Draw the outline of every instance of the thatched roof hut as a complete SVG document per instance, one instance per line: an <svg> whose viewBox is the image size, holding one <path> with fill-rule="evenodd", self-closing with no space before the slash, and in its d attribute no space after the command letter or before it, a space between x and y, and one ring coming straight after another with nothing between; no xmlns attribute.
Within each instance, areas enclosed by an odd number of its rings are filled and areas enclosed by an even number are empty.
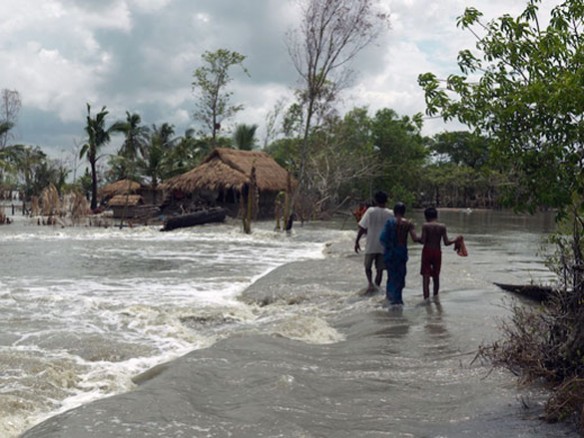
<svg viewBox="0 0 584 438"><path fill-rule="evenodd" d="M143 203L142 197L139 195L116 195L108 201L108 206L110 207L131 206L135 206Z"/></svg>
<svg viewBox="0 0 584 438"><path fill-rule="evenodd" d="M252 167L256 168L256 186L259 191L276 191L286 190L287 184L288 172L283 168L270 156L266 152L237 150L226 148L216 148L205 158L201 164L192 170L168 180L161 186L166 190L179 190L186 193L191 193L202 189L214 191L234 189L240 192L245 185L250 183L250 178Z"/></svg>
<svg viewBox="0 0 584 438"><path fill-rule="evenodd" d="M168 180L161 185L165 191L199 198L213 206L221 206L229 210L231 215L237 215L239 209L241 196L252 183L251 179L252 169L255 169L255 187L259 196L258 203L259 210L258 215L264 217L273 214L274 202L278 193L287 190L289 183L293 185L295 181L289 181L289 172L283 168L267 153L259 151L247 151L224 148L216 148L196 168Z"/></svg>
<svg viewBox="0 0 584 438"><path fill-rule="evenodd" d="M144 218L153 217L159 213L158 207L150 204L146 206L142 196L135 194L133 195L124 194L120 195L116 195L109 200L107 204L113 213L113 218L128 219Z"/></svg>
<svg viewBox="0 0 584 438"><path fill-rule="evenodd" d="M100 193L101 198L107 198L112 197L116 195L124 195L130 193L136 193L141 187L140 183L128 179L124 179L108 184L101 188Z"/></svg>

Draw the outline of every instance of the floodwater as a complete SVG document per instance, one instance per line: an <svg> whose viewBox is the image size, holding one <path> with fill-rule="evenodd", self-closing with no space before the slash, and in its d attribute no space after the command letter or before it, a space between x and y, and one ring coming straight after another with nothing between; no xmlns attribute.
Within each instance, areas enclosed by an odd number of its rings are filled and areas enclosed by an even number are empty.
<svg viewBox="0 0 584 438"><path fill-rule="evenodd" d="M219 437L438 437L577 436L567 425L545 425L535 418L541 411L542 392L517 388L514 376L474 359L479 345L498 339L500 322L509 314L510 296L492 283L550 282L553 278L539 253L542 237L553 230L553 215L518 216L505 212L479 211L443 211L440 218L449 226L450 235L463 234L470 254L467 258L458 257L450 248L444 250L441 297L438 301L423 304L419 271L420 247L411 246L403 309L386 309L382 295L361 296L365 284L361 256L353 253L355 221L298 225L291 235L272 231L270 223L256 224L252 235L243 235L237 222L160 233L157 227L113 229L40 227L21 219L0 228L0 389L0 437L15 437L48 418L23 436L44 437L158 436ZM419 230L421 214L413 213Z"/></svg>

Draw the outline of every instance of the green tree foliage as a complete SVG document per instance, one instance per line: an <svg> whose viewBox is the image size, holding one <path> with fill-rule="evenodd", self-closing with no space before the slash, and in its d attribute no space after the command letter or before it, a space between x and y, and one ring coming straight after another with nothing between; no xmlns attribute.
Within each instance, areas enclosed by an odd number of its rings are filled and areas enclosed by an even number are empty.
<svg viewBox="0 0 584 438"><path fill-rule="evenodd" d="M49 159L45 153L37 146L33 147L20 144L7 146L0 150L0 165L13 182L12 187L21 189L28 201L33 196L39 196L44 189L52 184L61 192L65 184L69 171L64 165L56 160Z"/></svg>
<svg viewBox="0 0 584 438"><path fill-rule="evenodd" d="M584 101L584 74L582 45L584 4L581 0L566 0L552 10L548 24L544 26L545 18L540 16L539 5L542 0L529 0L523 13L515 18L505 15L486 24L481 21L482 13L473 8L468 8L458 22L459 26L472 32L477 38L476 51L462 50L457 60L462 74L448 76L444 84L432 73L420 74L419 81L425 93L427 112L431 115L439 114L446 120L457 119L490 138L495 158L506 165L514 183L512 190L507 192L507 201L517 208L532 211L541 205L563 209L571 203L573 193L584 194L584 179L582 158Z"/></svg>
<svg viewBox="0 0 584 438"><path fill-rule="evenodd" d="M86 157L89 163L92 177L92 190L90 206L93 211L97 208L97 187L98 183L97 178L97 161L101 158L99 154L102 147L110 142L111 128L106 128L106 119L108 112L105 106L92 119L91 112L91 107L87 103L87 112L85 129L87 136L86 142L83 146L80 152L80 158Z"/></svg>
<svg viewBox="0 0 584 438"><path fill-rule="evenodd" d="M355 108L343 117L330 117L314 131L310 139L311 154L306 171L306 191L311 201L310 205L316 207L317 213L324 211L330 213L337 210L356 195L374 175L379 174L382 165L373 147L370 129L371 122L367 114L367 108Z"/></svg>
<svg viewBox="0 0 584 438"><path fill-rule="evenodd" d="M43 165L47 155L38 147L33 147L22 145L15 145L10 148L13 162L14 162L16 171L18 172L19 178L23 183L25 198L29 200L31 196L40 194L34 188L36 169Z"/></svg>
<svg viewBox="0 0 584 438"><path fill-rule="evenodd" d="M0 149L0 174L2 177L0 183L13 188L16 188L18 181L20 172L23 172L27 170L24 166L26 165L23 161L25 146L23 145L12 145Z"/></svg>
<svg viewBox="0 0 584 438"><path fill-rule="evenodd" d="M427 142L427 147L430 152L430 159L422 176L423 188L419 201L424 205L429 204L447 207L473 207L490 208L499 206L498 201L500 191L507 180L505 174L501 172L501 167L496 161L491 159L490 152L489 140L483 136L467 131L457 131L439 133Z"/></svg>
<svg viewBox="0 0 584 438"><path fill-rule="evenodd" d="M190 129L174 143L174 147L168 152L168 163L172 164L170 167L166 168L164 177L167 178L181 174L186 172L197 166L205 156L209 153L212 148L211 139L201 139L194 136L194 130Z"/></svg>
<svg viewBox="0 0 584 438"><path fill-rule="evenodd" d="M489 158L489 148L488 139L483 136L466 131L455 131L453 132L445 132L437 134L433 139L433 143L430 146L435 159L438 161L444 161L451 162L457 165L462 165L470 167L474 169L478 169L486 164Z"/></svg>
<svg viewBox="0 0 584 438"><path fill-rule="evenodd" d="M7 150L3 147L0 151L0 176L3 175L1 171L5 171L10 170L11 162L11 155L10 150ZM6 133L12 129L12 123L8 122L0 122L0 136Z"/></svg>
<svg viewBox="0 0 584 438"><path fill-rule="evenodd" d="M84 175L80 176L77 182L78 185L81 191L87 199L90 199L92 190L92 176L88 168L85 168Z"/></svg>
<svg viewBox="0 0 584 438"><path fill-rule="evenodd" d="M25 193L27 197L32 196L39 196L42 194L43 190L52 185L55 187L60 195L62 194L66 183L66 179L69 173L68 169L56 160L49 160L41 151L42 157L38 164L33 169L33 175L32 184L25 187Z"/></svg>
<svg viewBox="0 0 584 438"><path fill-rule="evenodd" d="M3 137L7 137L7 136L9 132L13 127L15 125L11 122L7 121L0 121L0 136Z"/></svg>
<svg viewBox="0 0 584 438"><path fill-rule="evenodd" d="M141 156L148 138L149 132L149 127L141 125L142 122L140 114L134 113L126 112L126 121L118 121L113 124L109 130L113 133L122 133L124 136L124 141L119 150L118 155L122 156L131 161L135 160Z"/></svg>
<svg viewBox="0 0 584 438"><path fill-rule="evenodd" d="M121 132L124 136L124 140L116 155L111 155L108 159L108 164L110 168L107 173L107 180L111 182L117 181L123 179L128 179L136 181L140 179L138 174L137 163L138 159L142 157L149 137L149 128L141 124L142 122L140 115L135 113L126 112L126 120L120 120L113 123L109 129L112 134Z"/></svg>
<svg viewBox="0 0 584 438"><path fill-rule="evenodd" d="M237 52L221 49L213 52L206 51L202 56L204 65L194 70L192 88L198 99L194 115L195 120L200 121L209 131L214 145L219 130L223 121L230 118L243 109L243 105L233 105L229 103L234 92L225 90L232 79L229 74L229 70L233 67L239 67L249 76L247 69L243 65L245 56Z"/></svg>
<svg viewBox="0 0 584 438"><path fill-rule="evenodd" d="M5 177L4 172L10 169L10 163L9 159L11 154L5 152L4 147L0 149L0 184L4 181ZM8 121L0 121L0 139L8 137L8 133L13 127L13 123Z"/></svg>
<svg viewBox="0 0 584 438"><path fill-rule="evenodd" d="M405 116L400 116L393 110L385 108L377 111L371 122L371 139L382 165L380 173L373 178L372 183L373 188L384 189L390 194L390 199L400 200L410 205L414 204L418 193L424 189L420 185L423 166L427 156L427 150L424 144L424 139L421 134L422 122L422 117L420 113L413 117Z"/></svg>
<svg viewBox="0 0 584 438"><path fill-rule="evenodd" d="M149 179L150 185L155 190L159 183L169 171L168 169L172 167L173 163L169 162L170 152L176 139L174 137L174 126L164 122L160 127L153 125L150 133L149 141L143 151L143 159L139 161L139 168L144 175Z"/></svg>
<svg viewBox="0 0 584 438"><path fill-rule="evenodd" d="M256 131L258 127L256 124L251 125L243 124L238 124L235 129L233 136L233 144L237 149L241 150L245 150L249 151L255 149L257 142L255 136Z"/></svg>
<svg viewBox="0 0 584 438"><path fill-rule="evenodd" d="M293 174L297 174L299 168L300 144L301 140L296 138L284 137L275 140L265 148L266 152L271 155L278 164L285 168Z"/></svg>
<svg viewBox="0 0 584 438"><path fill-rule="evenodd" d="M568 418L574 413L580 416L579 423L584 425L584 355L581 348L584 343L584 276L582 268L584 264L583 218L584 166L582 151L584 136L584 53L582 49L584 20L584 2L580 0L566 0L554 7L548 21L539 11L540 0L529 0L523 13L516 18L506 15L487 23L481 21L482 13L470 7L459 20L459 25L477 36L477 51L464 50L459 53L458 62L462 74L448 77L444 89L433 73L422 74L418 81L424 89L429 114L441 114L445 120L457 119L489 137L493 157L510 175L513 184L506 200L518 209L533 211L541 205L555 207L570 220L570 231L556 234L555 239L558 255L549 262L556 268L558 283L547 304L540 307L515 306L512 310L512 319L504 327L504 340L483 349L494 363L520 372L525 381L543 380L552 384L554 392L546 404L546 417L554 421Z"/></svg>
<svg viewBox="0 0 584 438"><path fill-rule="evenodd" d="M378 111L372 118L369 114L367 108L354 108L342 117L336 116L327 117L323 123L313 130L309 140L311 152L305 171L305 191L304 196L309 198L310 205L320 211L334 211L346 201L350 199L364 200L372 198L373 191L379 189L388 190L392 195L392 199L399 199L412 204L417 197L420 176L423 172L422 168L428 153L424 146L424 140L420 133L422 123L421 116L409 117L399 117L393 110L385 109ZM291 129L293 136L278 139L268 146L267 150L277 162L294 174L298 174L301 160L302 140L295 135ZM295 124L294 120L298 115L292 108L282 122L284 130Z"/></svg>
<svg viewBox="0 0 584 438"><path fill-rule="evenodd" d="M14 90L4 89L0 91L0 148L6 147L11 136L10 130L16 123L22 104L19 91ZM8 129L4 128L8 127Z"/></svg>

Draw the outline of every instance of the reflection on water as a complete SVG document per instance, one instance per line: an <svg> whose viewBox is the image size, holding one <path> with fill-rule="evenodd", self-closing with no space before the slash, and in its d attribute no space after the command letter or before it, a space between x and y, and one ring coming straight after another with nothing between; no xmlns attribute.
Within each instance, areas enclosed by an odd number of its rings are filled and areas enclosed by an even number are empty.
<svg viewBox="0 0 584 438"><path fill-rule="evenodd" d="M450 341L451 336L446 326L448 318L444 313L442 305L439 298L435 297L430 300L425 307L427 315L427 318L424 325L424 331L429 336L428 343L429 354L444 354L445 351L450 352L452 351L452 347Z"/></svg>
<svg viewBox="0 0 584 438"><path fill-rule="evenodd" d="M425 305L426 312L428 316L425 326L427 333L431 335L438 336L448 333L444 325L443 314L443 308L439 298L434 298Z"/></svg>
<svg viewBox="0 0 584 438"><path fill-rule="evenodd" d="M383 327L375 332L375 336L392 339L405 337L408 334L411 324L404 315L403 306L389 306L387 310L375 312L375 320Z"/></svg>

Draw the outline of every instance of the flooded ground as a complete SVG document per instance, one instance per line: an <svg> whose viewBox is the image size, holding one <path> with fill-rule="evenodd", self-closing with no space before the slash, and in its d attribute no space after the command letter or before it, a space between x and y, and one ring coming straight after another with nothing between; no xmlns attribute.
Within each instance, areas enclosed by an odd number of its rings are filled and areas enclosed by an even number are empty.
<svg viewBox="0 0 584 438"><path fill-rule="evenodd" d="M552 277L538 254L542 237L553 228L552 216L518 217L506 212L441 212L441 219L448 224L451 235L464 234L470 256L462 259L449 249L444 251L442 291L438 301L423 303L419 270L420 247L411 247L403 309L386 309L382 294L361 296L365 283L361 255L353 254L354 223L312 224L295 228L292 237L271 231L271 223L258 226L251 237L242 235L236 225L208 226L170 234L151 229L129 230L58 230L49 239L24 226L22 234L1 232L2 243L20 261L3 268L1 304L11 316L3 330L1 365L11 372L10 389L1 395L3 410L15 424L21 417L20 432L46 417L75 406L81 407L54 417L25 433L24 437L104 437L108 436L271 437L537 437L578 436L569 426L543 424L536 418L541 411L541 393L518 389L513 375L474 360L478 346L498 338L498 323L508 315L510 296L493 285L494 281L505 283L549 282ZM42 264L37 274L31 274L34 264ZM413 216L420 227L419 213Z"/></svg>

